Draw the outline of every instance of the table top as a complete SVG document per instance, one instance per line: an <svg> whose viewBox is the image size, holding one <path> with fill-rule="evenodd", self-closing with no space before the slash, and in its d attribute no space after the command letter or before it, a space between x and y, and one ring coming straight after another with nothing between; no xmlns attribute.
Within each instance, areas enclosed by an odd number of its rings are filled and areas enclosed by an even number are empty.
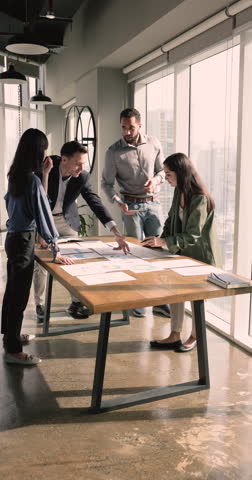
<svg viewBox="0 0 252 480"><path fill-rule="evenodd" d="M136 279L131 281L88 286L76 277L69 274L62 269L60 265L52 262L52 256L50 251L46 250L37 249L35 253L37 259L41 265L73 295L86 305L92 313L96 313L111 312L136 308L189 301L193 301L248 293L252 293L252 284L248 287L224 289L207 281L207 275L193 276L182 276L171 270L165 270L148 273L133 273L128 270L123 270ZM87 240L100 240L106 242L114 241L113 237L88 237ZM74 263L83 263L93 261L100 261L100 259L86 260L78 260ZM140 244L138 240L128 237L127 240L133 243ZM169 258L164 259L169 261Z"/></svg>

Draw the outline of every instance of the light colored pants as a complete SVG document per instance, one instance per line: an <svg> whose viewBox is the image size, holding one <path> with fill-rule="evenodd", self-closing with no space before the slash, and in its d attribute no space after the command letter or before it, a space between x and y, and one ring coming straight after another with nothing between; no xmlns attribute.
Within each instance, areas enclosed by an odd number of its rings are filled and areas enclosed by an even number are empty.
<svg viewBox="0 0 252 480"><path fill-rule="evenodd" d="M161 235L162 231L163 220L162 209L160 203L161 202L157 199L149 202L136 202L124 201L127 203L129 210L139 210L139 212L133 215L126 215L122 212L122 218L124 223L127 236L131 236L140 240L144 240L144 237L151 236L157 236Z"/></svg>
<svg viewBox="0 0 252 480"><path fill-rule="evenodd" d="M47 271L37 262L35 262L34 267L33 281L34 291L34 300L36 305L44 303L44 295L47 275ZM69 236L78 236L78 233L71 228L66 222L63 215L59 216L53 216L55 225L60 237ZM79 300L71 295L72 301L77 301Z"/></svg>
<svg viewBox="0 0 252 480"><path fill-rule="evenodd" d="M184 318L185 307L185 303L179 303L175 304L171 304L170 306L171 316L171 331L180 332L182 331ZM192 330L191 335L196 338L195 317L194 309L194 305L192 301L191 303L192 317Z"/></svg>

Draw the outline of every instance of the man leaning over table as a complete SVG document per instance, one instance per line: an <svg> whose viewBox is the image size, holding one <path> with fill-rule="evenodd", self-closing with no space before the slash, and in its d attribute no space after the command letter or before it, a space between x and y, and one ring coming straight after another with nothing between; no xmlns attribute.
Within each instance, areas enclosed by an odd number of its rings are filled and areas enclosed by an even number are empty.
<svg viewBox="0 0 252 480"><path fill-rule="evenodd" d="M85 169L87 150L81 144L76 141L71 141L64 144L61 150L61 156L55 156L47 157L44 163L42 174L42 183L48 196L54 220L57 230L61 237L68 236L77 236L80 229L80 221L76 203L77 198L81 195L96 216L107 229L112 232L118 244L118 249L122 249L126 254L129 250L128 246L110 214L103 204L100 198L94 191L90 181L90 175ZM34 276L34 295L38 322L42 322L44 315L43 297L45 288L46 271L35 261ZM72 297L72 302L67 311L75 318L87 318L89 314L88 309L79 302L76 298ZM39 238L38 242L41 247L45 247L43 239Z"/></svg>
<svg viewBox="0 0 252 480"><path fill-rule="evenodd" d="M163 164L164 158L161 145L158 139L152 136L144 135L141 131L141 117L139 111L133 108L127 108L121 112L120 117L122 136L119 140L109 147L106 153L104 169L102 175L102 180L101 184L104 191L112 203L116 203L122 212L122 217L127 235L142 240L146 237L151 236L160 235L162 231L162 211L158 195L160 189L160 185L164 182ZM168 305L160 305L152 308L155 313L170 317L170 310ZM141 317L145 317L145 309L139 308L132 311L134 316ZM120 189L120 196L115 189L115 180L118 184Z"/></svg>

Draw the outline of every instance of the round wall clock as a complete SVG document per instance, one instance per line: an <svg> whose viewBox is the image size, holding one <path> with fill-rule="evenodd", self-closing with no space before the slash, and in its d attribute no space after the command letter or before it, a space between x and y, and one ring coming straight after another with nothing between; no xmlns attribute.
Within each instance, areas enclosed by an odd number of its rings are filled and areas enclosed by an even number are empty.
<svg viewBox="0 0 252 480"><path fill-rule="evenodd" d="M95 158L96 152L96 132L94 116L92 111L89 106L72 106L68 111L66 117L64 141L67 142L73 140L77 141L87 148L87 163L84 169L91 173L94 167Z"/></svg>

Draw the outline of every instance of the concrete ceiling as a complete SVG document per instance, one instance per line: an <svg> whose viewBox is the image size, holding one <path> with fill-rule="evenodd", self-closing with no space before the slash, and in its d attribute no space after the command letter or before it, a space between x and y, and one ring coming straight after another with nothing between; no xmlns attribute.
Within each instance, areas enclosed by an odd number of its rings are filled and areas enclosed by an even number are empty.
<svg viewBox="0 0 252 480"><path fill-rule="evenodd" d="M99 66L115 68L122 68L127 65L157 48L163 44L198 24L207 18L217 13L227 6L234 2L226 0L185 0L176 6L176 7L150 26L141 32L121 47L99 62Z"/></svg>
<svg viewBox="0 0 252 480"><path fill-rule="evenodd" d="M72 18L82 3L84 3L83 0L55 0L51 1L45 0L6 0L0 2L0 51L5 52L5 47L9 39L15 34L23 33L25 24L28 24L30 29L39 39L39 40L50 48L50 53L59 53L62 49L65 32L67 28L71 28L69 23L58 19L49 20L40 18L40 15L45 15L50 8L55 13L56 17L61 17ZM39 63L44 63L50 55L46 54L47 55L33 56L29 58Z"/></svg>

